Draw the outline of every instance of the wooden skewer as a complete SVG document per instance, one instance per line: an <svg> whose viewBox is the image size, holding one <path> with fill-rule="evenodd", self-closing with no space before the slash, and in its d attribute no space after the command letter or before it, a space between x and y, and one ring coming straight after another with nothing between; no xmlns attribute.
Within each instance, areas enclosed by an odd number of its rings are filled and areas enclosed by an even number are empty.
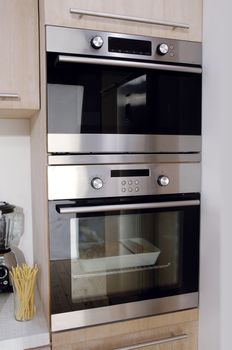
<svg viewBox="0 0 232 350"><path fill-rule="evenodd" d="M30 268L27 264L23 264L20 268L20 266L12 267L12 270L10 271L10 275L13 283L16 301L17 305L16 304L15 316L17 320L24 320L31 319L34 315L34 309L35 311L34 302L34 294L36 279L38 271L37 264Z"/></svg>

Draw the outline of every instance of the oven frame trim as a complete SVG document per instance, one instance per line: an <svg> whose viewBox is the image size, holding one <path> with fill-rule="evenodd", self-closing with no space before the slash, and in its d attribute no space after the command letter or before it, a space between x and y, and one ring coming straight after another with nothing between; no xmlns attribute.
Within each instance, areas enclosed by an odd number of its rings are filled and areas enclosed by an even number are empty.
<svg viewBox="0 0 232 350"><path fill-rule="evenodd" d="M164 163L201 163L201 153L196 153L192 152L190 153L177 153L179 154L172 153L160 154L162 153L154 154L105 154L85 154L77 155L79 154L71 155L63 155L65 154L54 155L48 154L47 161L49 165L76 165L74 164L83 165L91 165L98 164L96 165L105 164L135 164Z"/></svg>
<svg viewBox="0 0 232 350"><path fill-rule="evenodd" d="M189 153L187 152L196 153L201 153L201 135L156 135L120 134L88 134L48 133L48 153L69 153L73 154L78 153L86 154L97 153L101 154L118 153L161 153Z"/></svg>
<svg viewBox="0 0 232 350"><path fill-rule="evenodd" d="M134 302L102 307L98 308L75 311L51 315L51 328L52 332L57 332L70 329L79 328L113 322L148 316L153 316L165 313L194 308L198 307L199 301L199 292L194 292L192 293L182 294L173 296Z"/></svg>

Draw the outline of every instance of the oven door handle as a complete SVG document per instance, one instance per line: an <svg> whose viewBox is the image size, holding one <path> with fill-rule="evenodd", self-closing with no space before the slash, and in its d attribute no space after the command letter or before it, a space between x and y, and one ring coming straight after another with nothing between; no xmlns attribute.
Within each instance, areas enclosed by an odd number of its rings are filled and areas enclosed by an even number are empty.
<svg viewBox="0 0 232 350"><path fill-rule="evenodd" d="M131 210L138 209L164 208L180 207L187 206L196 206L200 204L200 200L188 200L184 201L177 201L148 203L124 204L107 205L89 206L83 206L77 207L57 205L56 207L58 212L61 214L70 214L74 213L78 214L87 213L101 212L110 211Z"/></svg>
<svg viewBox="0 0 232 350"><path fill-rule="evenodd" d="M64 63L76 63L104 65L127 67L138 68L152 69L170 71L185 72L202 74L202 69L199 67L193 67L173 65L169 65L154 63L148 63L132 61L109 59L99 58L83 57L64 55L58 55L57 58L57 62Z"/></svg>

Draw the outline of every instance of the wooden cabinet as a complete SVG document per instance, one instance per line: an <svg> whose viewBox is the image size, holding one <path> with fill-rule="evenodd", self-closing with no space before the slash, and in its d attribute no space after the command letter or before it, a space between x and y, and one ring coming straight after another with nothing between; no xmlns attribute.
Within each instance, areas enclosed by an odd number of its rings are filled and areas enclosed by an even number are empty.
<svg viewBox="0 0 232 350"><path fill-rule="evenodd" d="M141 1L129 0L47 0L41 0L42 12L44 15L44 20L45 24L72 27L93 29L107 31L127 33L163 37L195 41L201 41L202 23L202 0L145 0ZM104 14L110 14L114 16L125 16L160 22L164 24L141 23L136 21L127 21L122 19L106 18L102 16L93 16L85 15L81 16L77 14L78 10L82 10L96 12ZM182 28L177 26L184 24L190 28ZM169 23L170 26L164 25ZM173 23L177 23L176 27Z"/></svg>
<svg viewBox="0 0 232 350"><path fill-rule="evenodd" d="M0 117L27 117L33 115L39 108L39 54L38 31L38 2L35 0L0 0L0 21L1 25L0 46L1 53L0 56Z"/></svg>
<svg viewBox="0 0 232 350"><path fill-rule="evenodd" d="M55 333L52 336L52 350L107 350L122 350L128 347L132 350L134 345L136 350L140 344L139 349L160 350L197 350L197 325L198 313L196 309L184 311L157 316L115 323L77 330Z"/></svg>

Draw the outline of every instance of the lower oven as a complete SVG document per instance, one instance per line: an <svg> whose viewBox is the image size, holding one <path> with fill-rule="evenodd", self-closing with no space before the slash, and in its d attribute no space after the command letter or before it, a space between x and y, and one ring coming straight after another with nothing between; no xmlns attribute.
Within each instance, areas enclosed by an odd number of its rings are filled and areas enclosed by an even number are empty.
<svg viewBox="0 0 232 350"><path fill-rule="evenodd" d="M53 156L48 170L49 218L50 244L51 311L52 331L56 331L169 312L197 307L198 303L199 253L200 191L200 166L199 162L167 163L157 162L129 164L122 163L98 164L60 164L59 157Z"/></svg>

